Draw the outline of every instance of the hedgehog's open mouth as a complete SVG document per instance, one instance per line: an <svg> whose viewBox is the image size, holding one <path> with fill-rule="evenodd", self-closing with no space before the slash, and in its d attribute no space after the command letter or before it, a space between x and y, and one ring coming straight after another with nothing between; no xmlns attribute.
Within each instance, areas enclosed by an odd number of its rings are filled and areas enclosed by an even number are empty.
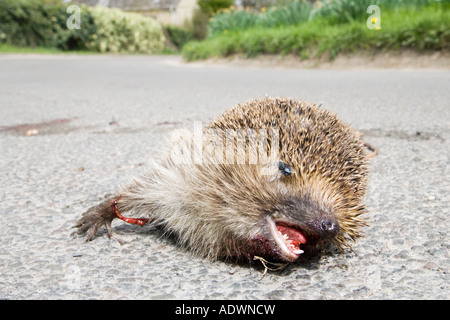
<svg viewBox="0 0 450 320"><path fill-rule="evenodd" d="M305 234L300 230L298 226L281 221L274 221L269 218L268 220L270 228L271 233L276 243L283 254L290 260L295 260L304 252L300 247L301 244L305 244L307 240Z"/></svg>

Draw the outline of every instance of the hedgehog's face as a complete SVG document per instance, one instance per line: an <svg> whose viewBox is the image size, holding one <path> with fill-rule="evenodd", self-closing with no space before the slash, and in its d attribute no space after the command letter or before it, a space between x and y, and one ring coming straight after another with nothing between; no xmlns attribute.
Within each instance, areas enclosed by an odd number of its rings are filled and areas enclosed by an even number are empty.
<svg viewBox="0 0 450 320"><path fill-rule="evenodd" d="M260 232L255 238L251 246L254 255L266 256L273 259L291 262L298 259L303 253L315 254L323 249L336 238L340 230L338 222L333 213L324 204L312 199L295 186L295 170L283 162L278 162L271 174L266 174L260 179L268 179L269 183L265 184L277 196L272 199L272 203L264 209L260 223Z"/></svg>
<svg viewBox="0 0 450 320"><path fill-rule="evenodd" d="M338 222L332 214L321 209L312 201L307 198L292 197L287 199L274 207L272 212L266 216L266 220L270 236L273 240L274 250L273 249L274 256L283 260L292 261L298 259L302 253L314 254L325 248L329 243L333 241L339 232L340 228Z"/></svg>
<svg viewBox="0 0 450 320"><path fill-rule="evenodd" d="M260 151L258 142L244 140L246 143L230 143L231 147L244 145L246 148L218 148L219 152L215 149L203 146L202 163L197 166L198 170L192 176L197 178L192 180L193 185L189 190L196 190L192 203L199 208L196 212L212 212L213 219L209 218L207 225L202 219L202 225L215 227L214 232L209 233L206 242L215 255L245 257L259 257L290 262L304 256L317 254L333 242L341 248L346 242L347 238L354 239L359 236L358 229L363 223L358 217L363 211L364 206L359 204L357 195L351 199L351 195L341 192L342 182L329 176L317 168L318 159L300 159L299 155L283 151L273 156L269 149ZM344 189L355 190L355 186L351 185ZM220 142L215 145L224 146Z"/></svg>

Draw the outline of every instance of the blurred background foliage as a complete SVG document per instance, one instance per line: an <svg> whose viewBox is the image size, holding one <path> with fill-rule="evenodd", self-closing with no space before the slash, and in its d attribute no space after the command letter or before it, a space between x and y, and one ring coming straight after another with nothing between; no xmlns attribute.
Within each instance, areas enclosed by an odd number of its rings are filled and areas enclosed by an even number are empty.
<svg viewBox="0 0 450 320"><path fill-rule="evenodd" d="M307 22L316 18L326 18L326 24L347 23L357 21L365 23L368 16L367 9L370 5L378 5L382 11L390 11L407 8L412 10L418 8L429 5L449 3L449 0L344 0L312 1L293 1L285 0L276 2L277 4L270 7L261 6L261 2L257 2L259 5L251 7L249 6L231 7L224 9L218 10L218 12L210 22L208 26L208 35L212 36L225 30L229 31L234 30L242 30L254 27L261 27L272 28L289 25L298 25ZM247 0L251 3L257 1ZM266 0L266 2L273 2L275 1Z"/></svg>
<svg viewBox="0 0 450 320"><path fill-rule="evenodd" d="M191 60L235 54L243 54L250 57L260 54L295 54L305 58L326 53L332 58L342 52L352 52L360 50L396 50L401 49L449 51L450 33L450 0L282 0L197 0L198 7L194 12L192 19L183 26L161 25L153 19L142 15L103 7L93 7L81 6L81 29L68 29L66 25L68 4L61 0L0 0L0 43L21 47L45 47L63 50L83 50L97 52L156 53L180 50L186 59ZM381 10L381 30L371 30L365 25L369 15L367 9L369 5L378 5Z"/></svg>
<svg viewBox="0 0 450 320"><path fill-rule="evenodd" d="M212 57L221 57L236 54L242 54L248 57L252 57L262 54L293 54L304 58L319 57L325 54L331 59L342 53L409 50L420 51L439 51L448 53L450 49L450 0L364 0L282 1L264 0L269 6L262 6L263 1L241 0L243 5L220 9L209 19L205 40L188 42L184 47L182 53L187 60L205 59ZM367 28L367 21L371 13L367 13L367 8L371 5L377 5L380 9L381 30Z"/></svg>
<svg viewBox="0 0 450 320"><path fill-rule="evenodd" d="M58 0L0 0L0 43L22 47L48 47L63 50L87 50L97 52L119 52L154 53L161 52L165 45L165 40L161 25L154 20L136 13L131 13L109 8L80 6L80 29L69 29L66 23L72 12L68 13L66 8L70 5Z"/></svg>

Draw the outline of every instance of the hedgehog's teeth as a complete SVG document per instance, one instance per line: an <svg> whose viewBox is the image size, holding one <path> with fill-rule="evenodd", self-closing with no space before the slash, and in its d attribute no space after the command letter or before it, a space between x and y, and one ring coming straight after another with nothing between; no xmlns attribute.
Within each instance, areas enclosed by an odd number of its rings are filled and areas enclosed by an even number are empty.
<svg viewBox="0 0 450 320"><path fill-rule="evenodd" d="M272 219L268 217L268 221L271 232L274 238L275 242L280 250L289 260L293 260L297 259L299 255L303 253L304 251L300 249L300 245L306 243L306 237L297 229L283 225L284 224L277 225Z"/></svg>
<svg viewBox="0 0 450 320"><path fill-rule="evenodd" d="M304 251L300 249L299 243L294 243L296 242L290 239L287 233L283 234L282 232L278 231L279 235L285 240L287 246L291 252L298 255L304 253Z"/></svg>
<svg viewBox="0 0 450 320"><path fill-rule="evenodd" d="M292 252L299 255L300 254L304 253L304 251L300 249L293 249Z"/></svg>
<svg viewBox="0 0 450 320"><path fill-rule="evenodd" d="M289 240L286 241L286 243L289 249L294 252L297 250L297 247L300 248L300 244L294 241L289 239Z"/></svg>
<svg viewBox="0 0 450 320"><path fill-rule="evenodd" d="M278 230L278 234L287 242L289 241L288 238L287 232L286 234L284 234L279 231Z"/></svg>

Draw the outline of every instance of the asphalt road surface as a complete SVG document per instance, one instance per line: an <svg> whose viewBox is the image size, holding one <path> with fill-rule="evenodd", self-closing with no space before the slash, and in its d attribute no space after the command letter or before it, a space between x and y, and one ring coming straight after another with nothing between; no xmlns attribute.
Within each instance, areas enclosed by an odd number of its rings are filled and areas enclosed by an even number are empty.
<svg viewBox="0 0 450 320"><path fill-rule="evenodd" d="M450 197L450 72L446 70L335 70L256 68L204 65L185 65L175 56L20 56L2 55L0 62L0 298L5 299L382 299L448 299L450 295L449 219ZM117 236L126 242L123 246L102 232L93 242L85 243L81 237L71 236L72 226L84 211L146 169L149 160L161 153L174 129L193 126L194 120L206 123L225 110L240 102L265 95L293 97L319 103L362 132L368 142L379 148L379 155L371 161L371 177L367 201L371 225L365 229L365 237L353 245L354 250L342 254L330 252L318 259L292 265L279 272L268 272L263 278L261 265L207 260L193 256L156 232L150 225L142 227L115 221L113 228Z"/></svg>

